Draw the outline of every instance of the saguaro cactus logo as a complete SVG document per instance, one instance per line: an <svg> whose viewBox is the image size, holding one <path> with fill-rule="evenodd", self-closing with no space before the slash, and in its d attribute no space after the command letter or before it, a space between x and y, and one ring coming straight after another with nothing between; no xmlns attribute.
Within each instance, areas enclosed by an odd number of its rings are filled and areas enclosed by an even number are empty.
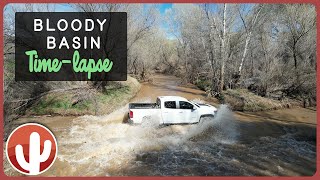
<svg viewBox="0 0 320 180"><path fill-rule="evenodd" d="M6 148L7 157L10 163L15 169L21 173L28 175L37 175L45 171L50 168L54 161L57 155L57 145L56 140L52 132L45 127L41 125L34 123L29 123L18 127L11 133L7 141Z"/></svg>

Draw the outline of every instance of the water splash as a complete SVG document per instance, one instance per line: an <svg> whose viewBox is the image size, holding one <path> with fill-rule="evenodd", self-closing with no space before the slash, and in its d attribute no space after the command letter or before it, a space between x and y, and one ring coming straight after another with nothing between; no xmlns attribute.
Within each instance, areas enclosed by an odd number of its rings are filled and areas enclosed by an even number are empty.
<svg viewBox="0 0 320 180"><path fill-rule="evenodd" d="M230 126L233 120L232 113L225 105L222 105L215 118L207 119L202 124L186 125L176 125L161 127L157 125L159 121L158 117L150 117L149 122L143 125L134 126L120 123L119 119L126 112L127 106L124 107L106 116L85 116L75 119L68 138L61 140L60 144L72 147L67 150L59 158L66 161L76 166L86 165L94 167L96 172L99 168L102 172L108 169L113 169L120 165L126 164L135 159L136 155L144 152L165 149L174 149L188 142L195 141L194 137L204 133L207 136L213 137L213 140L228 143L235 141L235 136L230 134L235 134L236 129ZM76 174L90 174L91 168L81 172L73 172ZM229 127L224 128L225 124Z"/></svg>
<svg viewBox="0 0 320 180"><path fill-rule="evenodd" d="M196 137L200 135L202 137L208 137L215 141L216 142L230 144L236 143L237 139L239 135L237 124L232 111L229 109L227 105L221 105L218 110L217 114L213 117L207 117L203 118L201 123L191 128L188 134L188 138Z"/></svg>
<svg viewBox="0 0 320 180"><path fill-rule="evenodd" d="M107 176L112 175L226 175L268 175L295 174L286 164L274 163L276 158L288 164L295 162L293 161L304 162L305 157L311 160L315 158L315 145L305 142L298 142L289 132L279 138L263 136L247 143L243 145L239 139L240 135L240 127L231 110L225 105L221 105L218 109L217 114L212 118L206 117L200 124L184 125L159 126L155 123L159 121L158 117L150 117L148 123L141 125L133 125L123 124L121 120L127 112L127 105L115 112L105 116L85 116L75 119L72 126L66 138L60 140L59 144L62 152L58 157L60 161L66 162L71 165L68 175L88 176L97 175ZM287 153L293 154L286 157Z"/></svg>

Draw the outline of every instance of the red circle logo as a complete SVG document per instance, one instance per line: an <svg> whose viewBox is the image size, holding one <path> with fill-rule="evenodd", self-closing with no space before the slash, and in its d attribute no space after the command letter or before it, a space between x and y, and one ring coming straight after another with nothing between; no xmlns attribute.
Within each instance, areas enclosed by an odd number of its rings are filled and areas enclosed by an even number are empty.
<svg viewBox="0 0 320 180"><path fill-rule="evenodd" d="M28 175L36 175L40 174L44 172L51 167L55 160L57 156L57 143L55 138L51 131L47 128L42 125L34 123L27 123L16 128L10 135L7 141L6 146L6 153L8 160L13 167L15 169L19 172Z"/></svg>

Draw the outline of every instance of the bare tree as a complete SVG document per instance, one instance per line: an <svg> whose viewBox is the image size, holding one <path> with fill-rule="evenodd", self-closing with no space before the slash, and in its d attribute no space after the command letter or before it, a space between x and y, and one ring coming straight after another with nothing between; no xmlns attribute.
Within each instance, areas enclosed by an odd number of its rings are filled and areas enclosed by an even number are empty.
<svg viewBox="0 0 320 180"><path fill-rule="evenodd" d="M301 49L299 48L299 44L306 35L315 28L316 22L316 18L314 15L314 13L310 13L310 8L306 5L302 5L296 4L298 5L285 5L284 9L285 11L285 20L284 18L285 26L289 29L290 35L290 41L288 44L288 46L291 52L293 58L295 71L296 71L296 80L299 85L300 82L300 76L298 67L298 63L301 53Z"/></svg>
<svg viewBox="0 0 320 180"><path fill-rule="evenodd" d="M247 53L249 44L251 39L252 33L256 25L257 20L261 11L263 7L263 5L257 5L257 7L254 7L253 10L254 12L250 15L254 17L251 17L247 20L244 18L240 9L241 6L239 6L238 11L239 11L239 15L243 24L245 31L246 37L245 44L241 60L236 78L237 78L236 81L237 82L241 76L242 68L243 68L243 64L245 60ZM247 22L248 21L250 22Z"/></svg>

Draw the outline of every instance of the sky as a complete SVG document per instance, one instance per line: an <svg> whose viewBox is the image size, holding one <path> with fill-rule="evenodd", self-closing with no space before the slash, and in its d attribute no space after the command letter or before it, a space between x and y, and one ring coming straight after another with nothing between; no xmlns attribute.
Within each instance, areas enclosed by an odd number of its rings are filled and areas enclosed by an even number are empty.
<svg viewBox="0 0 320 180"><path fill-rule="evenodd" d="M55 4L54 3L56 12L72 12L76 10L69 4L64 3L66 4L61 3L63 4ZM156 9L157 7L159 11L162 16L163 16L167 13L165 12L169 10L173 7L173 4L171 3L163 3L161 4L157 4ZM162 21L160 25L160 28L162 28L166 34L167 38L169 39L173 39L177 38L169 31L169 25L164 21ZM13 10L10 7L10 5L15 7L24 6L24 4L9 4L5 7L9 7L9 8L5 8L5 13L6 11L9 12ZM250 9L252 5L250 5L246 4L245 8L246 6L249 10ZM144 6L149 6L152 4L144 4ZM215 8L215 7L214 3L212 7Z"/></svg>
<svg viewBox="0 0 320 180"><path fill-rule="evenodd" d="M167 3L165 4L161 4L159 5L159 9L160 13L164 15L166 11L167 10L171 8L172 8L172 3Z"/></svg>
<svg viewBox="0 0 320 180"><path fill-rule="evenodd" d="M56 4L56 11L60 12L58 11L63 12L67 12L74 11L74 9L68 4Z"/></svg>
<svg viewBox="0 0 320 180"><path fill-rule="evenodd" d="M160 25L163 30L165 31L166 35L167 38L173 40L171 39L176 39L176 38L173 34L169 32L169 26L166 22L162 22L162 24ZM168 3L166 4L160 4L158 8L159 8L159 13L160 11L161 15L165 15L166 11L172 8L172 3Z"/></svg>
<svg viewBox="0 0 320 180"><path fill-rule="evenodd" d="M71 7L70 4L64 3L65 4L61 3L63 4L55 4L55 8L56 12L73 12L74 10L75 9ZM166 11L167 10L171 8L173 4L171 3L161 3L163 4L158 4L158 6L157 7L161 15L165 15ZM164 22L162 22L161 27L166 33L168 39L171 39L176 38L171 34L169 32L168 25ZM24 4L9 4L6 6L10 7L10 5L13 5L15 7L24 6ZM5 11L12 11L12 8L5 8ZM145 6L149 5L151 4L145 4Z"/></svg>
<svg viewBox="0 0 320 180"><path fill-rule="evenodd" d="M68 4L56 4L56 11L57 11L60 12L58 11L63 12L74 11L74 9ZM160 5L156 8L158 8L160 13L164 15L166 10L172 8L172 3L166 3L162 4L158 4Z"/></svg>

